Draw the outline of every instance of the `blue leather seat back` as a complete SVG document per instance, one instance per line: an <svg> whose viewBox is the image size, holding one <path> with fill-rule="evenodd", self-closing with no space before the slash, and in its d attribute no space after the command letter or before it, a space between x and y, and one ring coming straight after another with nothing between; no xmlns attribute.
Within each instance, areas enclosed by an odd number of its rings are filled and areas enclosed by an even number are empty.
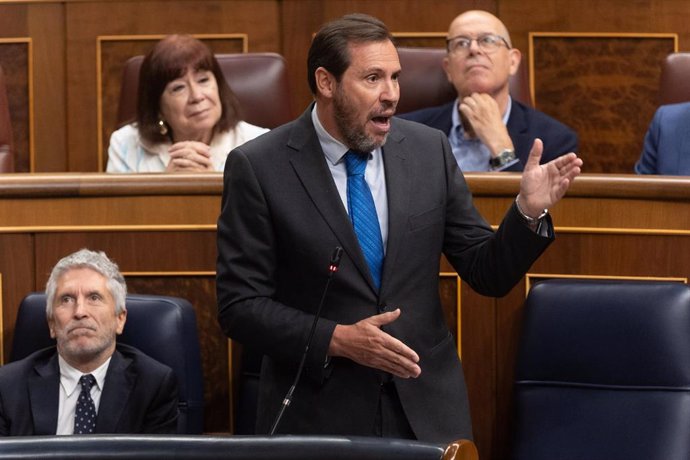
<svg viewBox="0 0 690 460"><path fill-rule="evenodd" d="M194 434L203 433L203 378L195 312L191 304L186 300L174 297L151 295L131 295L126 297L127 313L127 321L122 335L118 336L118 341L133 346L162 363L172 368L178 378L180 403L180 417L178 423L178 433ZM19 360L40 349L53 345L54 341L50 336L45 314L46 298L44 293L31 293L22 300L15 325L15 333L10 361Z"/></svg>
<svg viewBox="0 0 690 460"><path fill-rule="evenodd" d="M515 423L513 453L514 459L607 459L657 458L670 459L690 459L690 287L679 283L606 281L550 280L535 285L527 298L515 379Z"/></svg>

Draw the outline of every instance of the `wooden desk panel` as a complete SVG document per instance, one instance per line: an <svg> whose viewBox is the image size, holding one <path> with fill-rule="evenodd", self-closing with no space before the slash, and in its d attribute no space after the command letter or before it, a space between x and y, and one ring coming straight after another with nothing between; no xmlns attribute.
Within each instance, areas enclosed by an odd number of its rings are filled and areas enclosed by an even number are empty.
<svg viewBox="0 0 690 460"><path fill-rule="evenodd" d="M17 305L26 292L43 289L49 270L59 258L81 247L105 250L121 267L133 292L153 292L188 297L197 308L206 383L206 431L231 431L233 369L227 342L215 321L215 228L222 190L221 174L185 175L18 174L0 176L0 273L3 329L2 342L6 360L11 344ZM510 409L515 349L520 330L523 301L529 280L560 275L577 276L663 278L686 281L690 274L690 178L588 175L577 178L567 197L552 210L558 238L530 270L529 276L502 299L483 298L461 282L459 302L452 269L443 258L440 266L445 278L441 290L446 316L452 328L461 324L461 347L472 408L475 438L483 459L506 458L510 431ZM478 208L492 225L498 225L519 189L519 174L467 174Z"/></svg>

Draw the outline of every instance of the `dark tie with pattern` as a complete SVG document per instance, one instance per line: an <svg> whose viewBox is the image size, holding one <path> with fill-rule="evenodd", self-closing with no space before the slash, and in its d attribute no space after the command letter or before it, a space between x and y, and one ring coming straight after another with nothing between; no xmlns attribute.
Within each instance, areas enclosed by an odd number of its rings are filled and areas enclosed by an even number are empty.
<svg viewBox="0 0 690 460"><path fill-rule="evenodd" d="M345 161L347 172L347 196L349 216L351 220L361 248L366 260L376 287L380 289L382 267L384 258L383 245L380 227L373 198L369 187L365 180L364 174L367 162L367 154L362 154L349 150L345 155Z"/></svg>
<svg viewBox="0 0 690 460"><path fill-rule="evenodd" d="M74 434L90 434L94 433L96 422L96 414L95 405L91 397L90 391L92 387L96 382L95 378L92 374L82 375L79 382L81 386L81 392L78 399L75 413Z"/></svg>

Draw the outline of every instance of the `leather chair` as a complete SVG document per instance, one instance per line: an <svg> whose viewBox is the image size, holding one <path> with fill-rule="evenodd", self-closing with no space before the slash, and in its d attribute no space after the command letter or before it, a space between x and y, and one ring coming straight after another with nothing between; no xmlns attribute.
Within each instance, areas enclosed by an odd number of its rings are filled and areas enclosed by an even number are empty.
<svg viewBox="0 0 690 460"><path fill-rule="evenodd" d="M444 104L453 100L457 97L454 87L449 83L442 64L443 59L446 55L446 50L442 48L398 47L398 52L402 70L399 81L401 94L397 112L405 113L420 109ZM529 75L527 63L523 56L523 60L516 74L510 78L510 93L513 98L529 106L533 106L529 85Z"/></svg>
<svg viewBox="0 0 690 460"><path fill-rule="evenodd" d="M0 173L14 172L13 144L11 118L10 120L9 106L6 89L5 76L2 68L0 65Z"/></svg>
<svg viewBox="0 0 690 460"><path fill-rule="evenodd" d="M677 103L690 101L690 53L686 52L679 52L669 54L662 63L659 90L659 105Z"/></svg>
<svg viewBox="0 0 690 460"><path fill-rule="evenodd" d="M595 460L642 459L687 460L690 456L690 288L685 284L667 282L548 280L535 285L527 297L515 379L515 422L512 458L535 460L582 459Z"/></svg>
<svg viewBox="0 0 690 460"><path fill-rule="evenodd" d="M215 54L227 82L239 100L245 121L255 125L267 128L274 128L293 119L290 98L290 92L285 58L275 53L240 53L236 54ZM140 67L145 56L134 56L127 61L124 67L117 119L118 127L131 122L136 118L137 93Z"/></svg>
<svg viewBox="0 0 690 460"><path fill-rule="evenodd" d="M5 459L36 459L69 460L77 458L122 459L132 460L174 458L180 460L217 459L244 460L457 460L478 460L477 452L473 442L465 440L442 446L413 441L394 439L330 436L280 436L270 437L248 436L189 436L76 435L72 436L43 436L7 438L0 441L1 457Z"/></svg>
<svg viewBox="0 0 690 460"><path fill-rule="evenodd" d="M180 417L178 421L178 433L197 434L203 432L203 379L199 344L196 325L195 311L188 301L180 298L151 295L131 295L126 296L127 321L122 335L118 336L118 341L135 347L148 355L172 368L178 377ZM50 338L46 317L46 298L44 293L31 293L21 301L15 326L14 337L10 361L15 361L21 359L38 350L54 345L54 340Z"/></svg>

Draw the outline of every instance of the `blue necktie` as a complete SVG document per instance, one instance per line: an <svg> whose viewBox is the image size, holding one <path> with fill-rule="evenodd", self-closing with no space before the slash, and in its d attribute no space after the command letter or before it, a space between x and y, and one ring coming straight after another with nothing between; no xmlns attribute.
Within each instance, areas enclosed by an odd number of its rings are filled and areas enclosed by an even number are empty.
<svg viewBox="0 0 690 460"><path fill-rule="evenodd" d="M367 160L365 155L349 150L345 155L345 161L347 172L347 198L349 215L362 250L370 270L376 288L380 289L382 267L384 257L382 237L373 197L364 176Z"/></svg>
<svg viewBox="0 0 690 460"><path fill-rule="evenodd" d="M94 433L96 422L96 413L94 401L92 400L90 392L91 388L96 382L95 378L92 374L82 375L79 382L81 386L81 391L77 403L75 413L74 434L90 434Z"/></svg>

